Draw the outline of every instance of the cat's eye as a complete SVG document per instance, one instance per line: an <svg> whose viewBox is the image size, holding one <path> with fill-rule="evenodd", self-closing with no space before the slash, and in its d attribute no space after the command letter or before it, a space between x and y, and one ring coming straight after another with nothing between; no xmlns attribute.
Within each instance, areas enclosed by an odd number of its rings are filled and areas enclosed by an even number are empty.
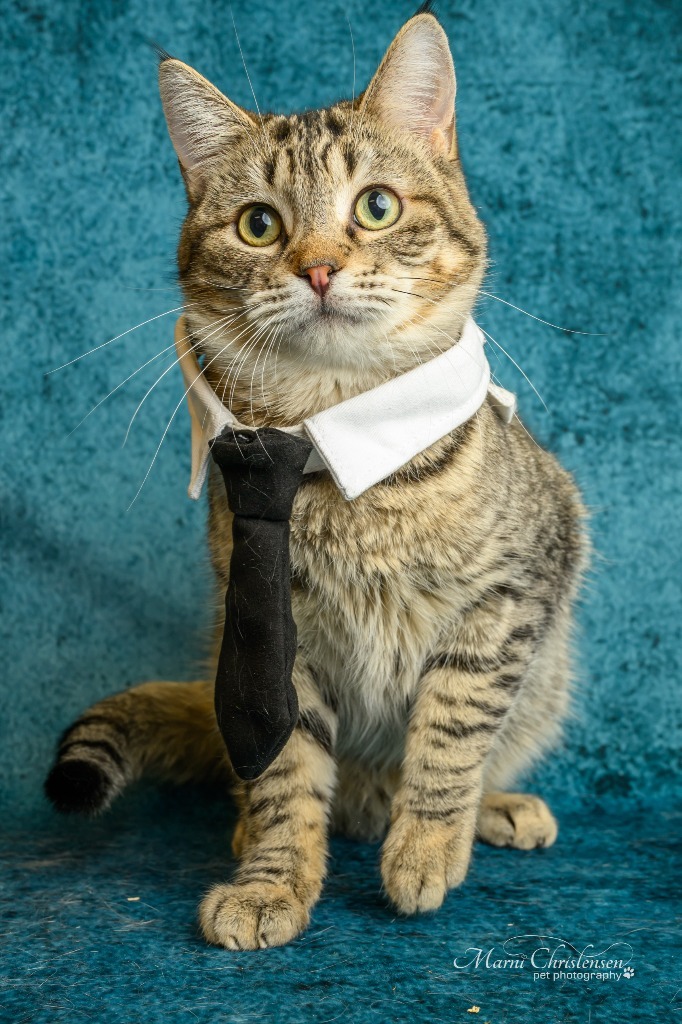
<svg viewBox="0 0 682 1024"><path fill-rule="evenodd" d="M239 219L237 226L238 232L243 241L252 246L267 246L275 242L281 233L282 227L281 219L275 210L265 205L254 205L244 210Z"/></svg>
<svg viewBox="0 0 682 1024"><path fill-rule="evenodd" d="M354 213L356 222L365 229L372 230L377 230L389 227L397 221L402 211L399 199L389 189L373 188L364 192L357 201Z"/></svg>

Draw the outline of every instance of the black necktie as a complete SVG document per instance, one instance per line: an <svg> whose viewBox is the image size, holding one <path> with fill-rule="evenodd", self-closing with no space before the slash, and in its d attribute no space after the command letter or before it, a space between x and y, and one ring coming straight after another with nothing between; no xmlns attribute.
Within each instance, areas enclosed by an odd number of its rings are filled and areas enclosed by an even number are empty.
<svg viewBox="0 0 682 1024"><path fill-rule="evenodd" d="M233 521L233 547L225 605L225 623L215 685L215 705L218 722L234 771L244 780L258 777L282 750L298 720L298 703L291 676L297 647L296 626L292 616L289 550L289 521L295 495L313 445L306 439L271 428L234 431L230 425L210 443L212 457L222 472Z"/></svg>

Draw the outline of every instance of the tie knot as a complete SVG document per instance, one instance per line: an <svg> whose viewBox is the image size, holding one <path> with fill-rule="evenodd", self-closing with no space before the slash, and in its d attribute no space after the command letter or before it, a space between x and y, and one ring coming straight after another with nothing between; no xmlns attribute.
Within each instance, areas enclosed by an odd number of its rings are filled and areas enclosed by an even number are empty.
<svg viewBox="0 0 682 1024"><path fill-rule="evenodd" d="M280 521L289 519L297 489L300 484L305 466L313 446L309 440L274 428L263 428L256 430L235 430L229 425L210 443L211 455L223 474L230 509L235 515L250 518Z"/></svg>

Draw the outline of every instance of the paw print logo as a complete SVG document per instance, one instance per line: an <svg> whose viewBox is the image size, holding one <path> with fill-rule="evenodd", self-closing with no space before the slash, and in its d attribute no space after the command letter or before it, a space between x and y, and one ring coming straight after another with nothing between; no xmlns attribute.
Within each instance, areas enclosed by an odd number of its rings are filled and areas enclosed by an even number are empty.
<svg viewBox="0 0 682 1024"><path fill-rule="evenodd" d="M623 972L623 976L628 979L633 978L635 971L634 967L629 966L624 968Z"/></svg>

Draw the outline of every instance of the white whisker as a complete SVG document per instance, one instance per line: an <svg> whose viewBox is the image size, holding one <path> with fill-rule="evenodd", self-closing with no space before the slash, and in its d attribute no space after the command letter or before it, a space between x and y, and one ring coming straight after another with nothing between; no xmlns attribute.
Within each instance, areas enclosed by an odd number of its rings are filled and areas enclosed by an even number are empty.
<svg viewBox="0 0 682 1024"><path fill-rule="evenodd" d="M203 368L201 368L200 373L186 390L174 409L163 433L149 466L141 483L136 493L126 511L130 511L140 494L152 470L164 441L173 422L176 415L183 403L187 398L192 388L200 376L204 375L206 370L218 359L229 346L230 342L213 356Z"/></svg>
<svg viewBox="0 0 682 1024"><path fill-rule="evenodd" d="M538 398L544 407L545 411L549 413L549 410L544 400L530 379L517 362L513 358L503 347L500 343L495 340L487 331L482 328L481 329L488 339L499 348L502 352L512 363L523 376Z"/></svg>
<svg viewBox="0 0 682 1024"><path fill-rule="evenodd" d="M213 389L217 394L223 381L235 364L241 353L241 350L236 353L223 372ZM229 347L234 344L246 333L253 327L253 324L247 323L222 351L224 352ZM225 404L225 393L227 386L227 381L222 391L221 400L222 404ZM259 303L253 305L261 305Z"/></svg>
<svg viewBox="0 0 682 1024"><path fill-rule="evenodd" d="M266 329L266 325L261 325L253 336L247 342L242 352L237 355L235 362L237 365L232 378L232 384L228 401L228 407L232 407L236 388L240 373L245 365L248 357L257 345L260 338ZM223 395L226 392L224 388Z"/></svg>
<svg viewBox="0 0 682 1024"><path fill-rule="evenodd" d="M486 291L481 291L480 294L493 299L515 310L520 312L533 319L541 323L554 329L568 333L591 337L604 337L609 335L602 333L594 333L575 330L562 327L536 316L506 300Z"/></svg>
<svg viewBox="0 0 682 1024"><path fill-rule="evenodd" d="M277 353L282 334L282 327L275 324L273 328L272 340L269 344L268 351L264 359L261 374L261 393L266 410L269 414L269 408L265 394L265 385L264 376L267 360L272 350L275 350L274 375L275 401L278 397L277 378L276 369Z"/></svg>
<svg viewBox="0 0 682 1024"><path fill-rule="evenodd" d="M266 328L265 340L261 343L260 348L255 360L249 386L249 394L250 410L252 422L254 421L253 394L253 389L256 372L259 360L263 357L263 373L265 368L265 362L274 330L275 326L270 323L269 318L266 318L265 328Z"/></svg>
<svg viewBox="0 0 682 1024"><path fill-rule="evenodd" d="M189 352L194 350L195 345L192 345L191 349L176 358L159 376L146 392L136 408L129 422L122 445L124 447L127 443L130 432L134 422L139 412L147 399L161 381ZM208 339L218 333L226 325L225 321L229 320L229 316L221 319L218 327L210 334L205 338L201 338L201 344L205 344ZM215 322L210 326L215 326ZM241 314L235 314L236 317Z"/></svg>
<svg viewBox="0 0 682 1024"><path fill-rule="evenodd" d="M136 330L146 325L172 313L184 310L186 307L182 305L150 318L101 344L53 369L45 372L45 377L61 370L126 336Z"/></svg>
<svg viewBox="0 0 682 1024"><path fill-rule="evenodd" d="M76 425L67 435L69 437L81 426L85 423L88 418L115 393L135 376L163 355L175 347L174 343L171 343L140 366L127 377L117 385L94 406L89 411Z"/></svg>
<svg viewBox="0 0 682 1024"><path fill-rule="evenodd" d="M349 134L352 139L355 116L355 112L354 108L356 89L356 55L353 31L347 11L346 10L345 15L347 22L351 41L353 64L352 98L351 103L351 112Z"/></svg>
<svg viewBox="0 0 682 1024"><path fill-rule="evenodd" d="M253 389L256 371L259 359L263 357L261 376L261 394L266 414L268 414L269 410L264 391L264 374L266 363L272 344L274 335L276 331L276 326L270 325L264 344L261 346L261 350L256 359L254 366L250 384L250 406L252 421L254 417L253 408Z"/></svg>
<svg viewBox="0 0 682 1024"><path fill-rule="evenodd" d="M266 143L271 159L273 155L269 140L263 129L263 118L255 93L250 75L246 63L245 58L237 29L232 5L229 6L233 28L245 73L258 115L261 125L261 133Z"/></svg>

